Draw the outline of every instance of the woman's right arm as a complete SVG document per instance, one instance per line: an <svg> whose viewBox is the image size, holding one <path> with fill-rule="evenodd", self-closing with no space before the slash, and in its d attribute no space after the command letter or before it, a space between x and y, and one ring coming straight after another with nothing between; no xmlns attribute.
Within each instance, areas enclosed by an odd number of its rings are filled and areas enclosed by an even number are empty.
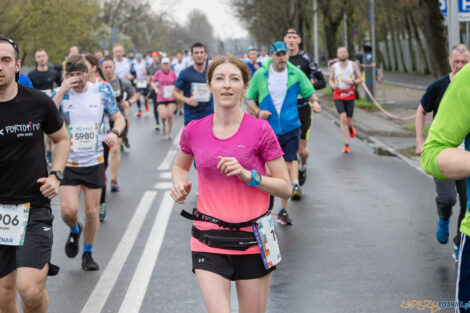
<svg viewBox="0 0 470 313"><path fill-rule="evenodd" d="M191 167L194 157L181 151L179 151L172 169L172 179L174 187L171 192L171 197L177 202L183 204L185 200L189 194L191 189L191 184L189 181L189 171Z"/></svg>

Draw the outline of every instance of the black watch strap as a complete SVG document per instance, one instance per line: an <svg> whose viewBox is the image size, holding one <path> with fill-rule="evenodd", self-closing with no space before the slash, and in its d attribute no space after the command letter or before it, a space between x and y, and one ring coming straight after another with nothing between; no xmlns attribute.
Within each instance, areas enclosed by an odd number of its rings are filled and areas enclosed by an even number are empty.
<svg viewBox="0 0 470 313"><path fill-rule="evenodd" d="M61 171L52 171L51 170L50 175L55 175L58 180L61 181L63 180L64 176L63 172Z"/></svg>
<svg viewBox="0 0 470 313"><path fill-rule="evenodd" d="M117 134L115 135L119 137L120 134L118 130L114 129L110 131L115 134Z"/></svg>

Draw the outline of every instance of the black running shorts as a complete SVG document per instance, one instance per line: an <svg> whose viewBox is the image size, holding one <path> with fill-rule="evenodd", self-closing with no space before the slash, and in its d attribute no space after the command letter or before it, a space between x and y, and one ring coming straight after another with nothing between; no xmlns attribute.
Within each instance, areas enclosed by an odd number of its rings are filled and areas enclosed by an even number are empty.
<svg viewBox="0 0 470 313"><path fill-rule="evenodd" d="M26 232L23 246L8 246L0 245L0 278L4 277L20 267L25 267L38 269L42 269L51 259L51 255L53 240L53 235L52 226L54 217L50 208L34 208L30 210Z"/></svg>
<svg viewBox="0 0 470 313"><path fill-rule="evenodd" d="M171 103L175 103L175 101L173 100L171 101L162 101L158 102L158 105L164 105L166 106Z"/></svg>
<svg viewBox="0 0 470 313"><path fill-rule="evenodd" d="M193 273L197 269L209 271L217 274L229 280L234 281L245 279L253 279L263 277L276 269L275 266L266 271L260 254L234 255L219 254L202 252L192 252Z"/></svg>
<svg viewBox="0 0 470 313"><path fill-rule="evenodd" d="M83 185L88 188L93 189L100 189L106 187L105 182L105 173L104 164L102 163L97 165L88 167L66 167L64 174L64 178L61 182L61 186L76 186Z"/></svg>
<svg viewBox="0 0 470 313"><path fill-rule="evenodd" d="M308 140L310 134L310 130L312 123L312 112L311 107L309 103L305 103L302 107L298 107L298 111L299 117L301 123L300 134L300 139Z"/></svg>
<svg viewBox="0 0 470 313"><path fill-rule="evenodd" d="M346 100L336 99L334 100L338 114L344 113L345 112L347 116L347 117L351 118L353 117L354 105L354 100Z"/></svg>

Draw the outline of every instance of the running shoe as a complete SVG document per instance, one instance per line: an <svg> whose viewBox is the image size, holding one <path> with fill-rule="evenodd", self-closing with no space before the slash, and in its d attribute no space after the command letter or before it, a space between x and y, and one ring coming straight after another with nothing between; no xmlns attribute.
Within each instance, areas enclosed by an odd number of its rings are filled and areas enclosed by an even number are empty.
<svg viewBox="0 0 470 313"><path fill-rule="evenodd" d="M142 112L140 111L138 111L137 116L140 117L142 116Z"/></svg>
<svg viewBox="0 0 470 313"><path fill-rule="evenodd" d="M449 236L449 220L445 221L440 218L439 219L437 225L436 237L438 242L442 244L446 244L448 242Z"/></svg>
<svg viewBox="0 0 470 313"><path fill-rule="evenodd" d="M105 220L107 212L106 209L106 203L100 203L99 206L99 216L100 222L103 222Z"/></svg>
<svg viewBox="0 0 470 313"><path fill-rule="evenodd" d="M82 233L83 227L81 223L78 223L79 230L79 234L74 234L70 233L65 246L65 252L66 256L70 258L74 258L78 253L79 249L79 241L81 233Z"/></svg>
<svg viewBox="0 0 470 313"><path fill-rule="evenodd" d="M349 144L345 144L342 151L344 152L342 153L349 153L350 152L350 148Z"/></svg>
<svg viewBox="0 0 470 313"><path fill-rule="evenodd" d="M351 138L354 138L356 134L355 129L354 127L349 127L349 134Z"/></svg>
<svg viewBox="0 0 470 313"><path fill-rule="evenodd" d="M122 143L120 149L123 153L124 149L124 145Z"/></svg>
<svg viewBox="0 0 470 313"><path fill-rule="evenodd" d="M145 105L145 111L148 112L149 111L149 107L147 103Z"/></svg>
<svg viewBox="0 0 470 313"><path fill-rule="evenodd" d="M120 191L119 186L117 180L113 179L111 181L111 192L118 192Z"/></svg>
<svg viewBox="0 0 470 313"><path fill-rule="evenodd" d="M123 144L125 148L129 150L131 147L128 139L127 137L123 139Z"/></svg>
<svg viewBox="0 0 470 313"><path fill-rule="evenodd" d="M306 180L307 175L307 171L306 169L302 171L302 170L299 169L298 173L299 179L299 185L302 186L303 186Z"/></svg>
<svg viewBox="0 0 470 313"><path fill-rule="evenodd" d="M155 128L158 132L160 129L160 124L158 123L157 122Z"/></svg>
<svg viewBox="0 0 470 313"><path fill-rule="evenodd" d="M290 219L286 210L285 209L281 209L278 214L277 216L277 220L278 224L285 225L292 225L293 223L292 219Z"/></svg>
<svg viewBox="0 0 470 313"><path fill-rule="evenodd" d="M454 244L453 257L455 262L458 262L459 254L460 251L460 247L459 246Z"/></svg>
<svg viewBox="0 0 470 313"><path fill-rule="evenodd" d="M82 269L86 271L97 271L99 270L99 266L94 260L92 256L91 252L85 252L82 256Z"/></svg>
<svg viewBox="0 0 470 313"><path fill-rule="evenodd" d="M180 116L184 115L183 114L182 110L180 110L179 113Z"/></svg>
<svg viewBox="0 0 470 313"><path fill-rule="evenodd" d="M292 190L292 194L291 199L294 200L301 200L302 198L302 191L299 185L297 184L293 186Z"/></svg>

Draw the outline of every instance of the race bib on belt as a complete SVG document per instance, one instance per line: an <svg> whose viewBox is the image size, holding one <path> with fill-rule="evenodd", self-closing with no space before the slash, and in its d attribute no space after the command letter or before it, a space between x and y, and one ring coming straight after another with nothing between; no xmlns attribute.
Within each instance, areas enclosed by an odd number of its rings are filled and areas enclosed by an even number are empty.
<svg viewBox="0 0 470 313"><path fill-rule="evenodd" d="M50 89L46 89L44 90L40 90L48 96L51 97L52 93L52 90Z"/></svg>
<svg viewBox="0 0 470 313"><path fill-rule="evenodd" d="M140 89L143 89L147 88L147 81L145 80L136 80L136 87Z"/></svg>
<svg viewBox="0 0 470 313"><path fill-rule="evenodd" d="M194 96L198 101L199 102L206 102L210 101L211 94L206 83L192 83L191 88L193 98Z"/></svg>
<svg viewBox="0 0 470 313"><path fill-rule="evenodd" d="M94 152L98 150L98 128L96 124L94 125L69 125L69 129L72 142L71 152Z"/></svg>
<svg viewBox="0 0 470 313"><path fill-rule="evenodd" d="M273 222L271 214L259 218L253 226L253 230L259 247L265 268L268 269L278 264L281 260L280 251L276 235L275 235Z"/></svg>
<svg viewBox="0 0 470 313"><path fill-rule="evenodd" d="M21 246L24 244L24 240L28 221L30 207L30 203L16 205L0 204L0 245L17 246Z"/></svg>
<svg viewBox="0 0 470 313"><path fill-rule="evenodd" d="M163 86L163 98L173 98L172 95L173 87L175 86Z"/></svg>

